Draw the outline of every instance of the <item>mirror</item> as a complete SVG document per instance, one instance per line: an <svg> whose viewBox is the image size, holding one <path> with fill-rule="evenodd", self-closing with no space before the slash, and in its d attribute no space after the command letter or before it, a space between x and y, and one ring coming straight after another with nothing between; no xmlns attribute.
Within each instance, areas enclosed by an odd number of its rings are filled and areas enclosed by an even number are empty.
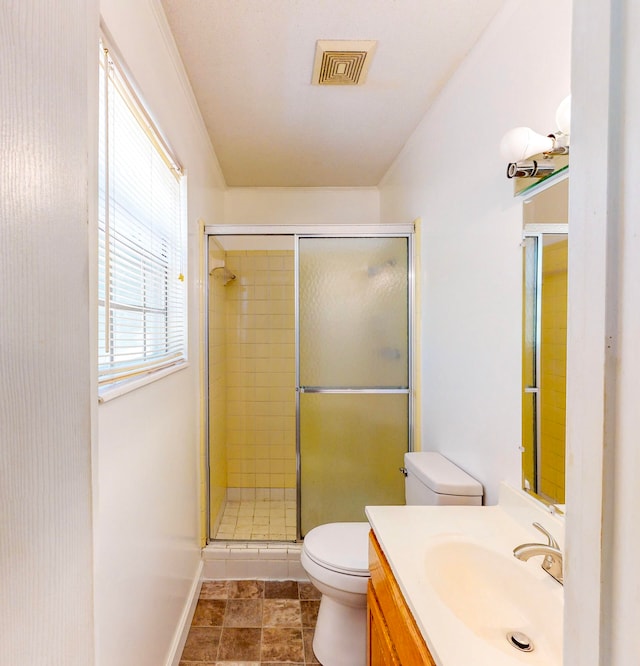
<svg viewBox="0 0 640 666"><path fill-rule="evenodd" d="M565 500L566 351L567 315L568 219L568 177L538 193L528 196L523 205L523 264L522 445L522 472L524 489L546 502L563 507Z"/></svg>

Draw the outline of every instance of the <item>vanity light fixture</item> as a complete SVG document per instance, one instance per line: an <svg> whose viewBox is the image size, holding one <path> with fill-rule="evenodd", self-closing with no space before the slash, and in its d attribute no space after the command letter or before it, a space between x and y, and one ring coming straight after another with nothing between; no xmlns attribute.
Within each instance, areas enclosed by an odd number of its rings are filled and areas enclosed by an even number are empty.
<svg viewBox="0 0 640 666"><path fill-rule="evenodd" d="M553 133L546 136L537 133L527 127L517 127L507 132L501 140L500 149L502 156L508 162L507 171L507 178L520 177L540 177L552 173L555 167L549 156L569 154L570 124L570 113L571 97L570 95L561 102L556 112L556 125L558 129ZM546 158L542 160L527 159L541 153Z"/></svg>

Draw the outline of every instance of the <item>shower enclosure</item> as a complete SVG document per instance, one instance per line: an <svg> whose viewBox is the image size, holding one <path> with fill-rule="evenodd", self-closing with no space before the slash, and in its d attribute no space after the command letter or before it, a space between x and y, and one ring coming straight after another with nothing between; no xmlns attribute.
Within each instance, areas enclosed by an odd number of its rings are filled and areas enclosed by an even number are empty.
<svg viewBox="0 0 640 666"><path fill-rule="evenodd" d="M208 228L208 362L209 372L208 427L209 527L211 539L296 541L318 523L343 520L364 520L364 505L403 503L403 476L398 472L405 451L411 449L411 387L412 239L410 226L388 233L328 234L324 231L262 233L238 228Z"/></svg>

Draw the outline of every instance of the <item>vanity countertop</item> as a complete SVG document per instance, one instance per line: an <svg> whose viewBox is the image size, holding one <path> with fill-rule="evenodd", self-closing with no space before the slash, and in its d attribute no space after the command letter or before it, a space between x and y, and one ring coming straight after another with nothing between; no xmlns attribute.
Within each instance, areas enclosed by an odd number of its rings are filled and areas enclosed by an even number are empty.
<svg viewBox="0 0 640 666"><path fill-rule="evenodd" d="M513 557L513 548L525 542L541 543L545 539L531 524L535 521L542 523L563 547L563 520L549 512L536 502L503 484L499 505L486 507L458 506L372 506L366 508L366 515L427 644L438 666L512 666L560 666L562 662L562 623L563 587L540 568L542 558L538 556L524 562ZM508 642L507 633L511 631L523 632L533 641L534 651L520 652Z"/></svg>

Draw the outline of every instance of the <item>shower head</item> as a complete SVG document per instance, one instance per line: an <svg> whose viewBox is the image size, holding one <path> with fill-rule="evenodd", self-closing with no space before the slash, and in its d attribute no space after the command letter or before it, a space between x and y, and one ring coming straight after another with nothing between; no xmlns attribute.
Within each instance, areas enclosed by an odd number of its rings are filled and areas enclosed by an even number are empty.
<svg viewBox="0 0 640 666"><path fill-rule="evenodd" d="M210 272L209 275L223 280L223 286L226 286L230 281L235 280L237 276L224 265L213 268ZM222 271L221 273L217 273L217 271Z"/></svg>

